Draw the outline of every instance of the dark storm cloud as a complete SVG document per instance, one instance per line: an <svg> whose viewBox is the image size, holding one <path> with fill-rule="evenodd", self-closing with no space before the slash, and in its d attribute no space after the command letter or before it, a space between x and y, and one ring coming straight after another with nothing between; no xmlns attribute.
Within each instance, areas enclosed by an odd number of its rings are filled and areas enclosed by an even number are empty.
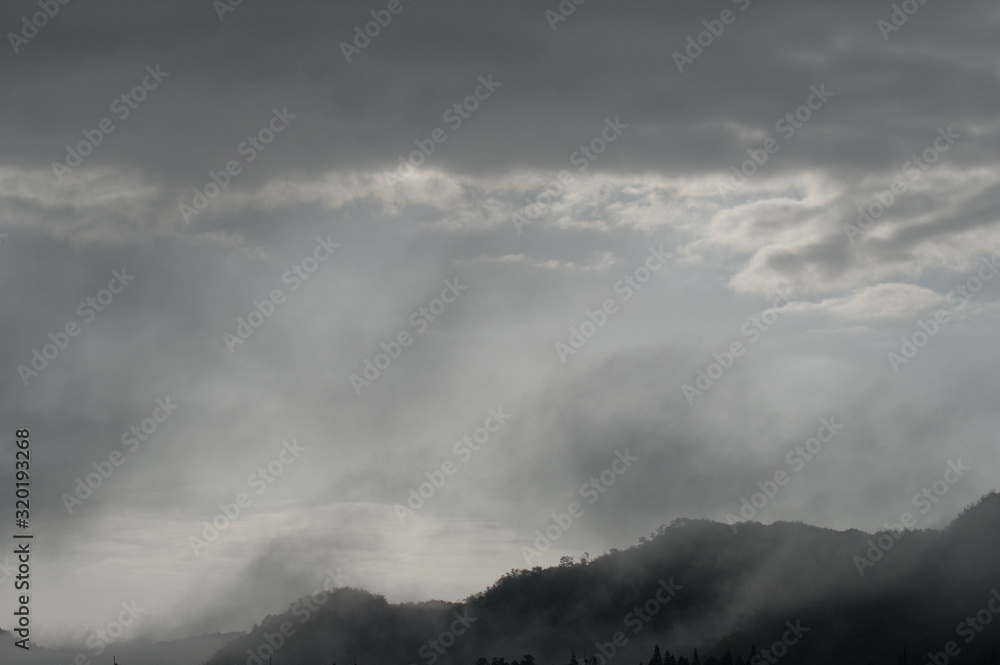
<svg viewBox="0 0 1000 665"><path fill-rule="evenodd" d="M929 4L886 43L875 24L892 10L887 6L856 3L751 3L744 12L731 2L586 4L552 31L544 14L548 3L402 3L403 11L348 65L339 45L379 7L350 3L242 4L220 21L210 3L189 1L154 8L123 2L67 6L18 53L4 56L5 80L20 93L11 97L0 120L11 139L4 158L21 166L46 166L109 112L109 102L139 82L147 65L160 65L169 75L86 163L133 168L183 187L225 164L246 135L261 128L275 105L299 116L289 135L269 148L266 167L248 170L241 187L279 170L384 169L442 123L442 112L474 92L478 76L492 74L503 84L432 158L439 167L476 172L556 165L607 116L619 116L633 124L628 151L609 156L602 167L681 174L723 168L755 144L743 132L774 133L774 123L803 103L811 85L827 84L835 96L818 119L769 170L794 170L820 162L824 168L855 172L882 169L905 157L924 132L940 123L990 128L966 159L982 162L996 143L994 109L998 100L995 55L990 55L990 20L974 20L990 12L981 3ZM725 8L735 12L736 19L681 75L671 57ZM13 28L34 3L7 4L0 22Z"/></svg>

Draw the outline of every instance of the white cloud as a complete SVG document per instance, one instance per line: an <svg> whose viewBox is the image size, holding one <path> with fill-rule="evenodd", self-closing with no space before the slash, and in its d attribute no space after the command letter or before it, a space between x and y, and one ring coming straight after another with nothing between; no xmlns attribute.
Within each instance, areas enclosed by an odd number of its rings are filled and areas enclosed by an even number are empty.
<svg viewBox="0 0 1000 665"><path fill-rule="evenodd" d="M883 283L861 289L849 295L825 299L816 303L800 301L793 302L790 306L791 311L801 313L819 313L847 322L893 320L903 320L912 319L927 309L945 303L945 297L925 288L906 283Z"/></svg>

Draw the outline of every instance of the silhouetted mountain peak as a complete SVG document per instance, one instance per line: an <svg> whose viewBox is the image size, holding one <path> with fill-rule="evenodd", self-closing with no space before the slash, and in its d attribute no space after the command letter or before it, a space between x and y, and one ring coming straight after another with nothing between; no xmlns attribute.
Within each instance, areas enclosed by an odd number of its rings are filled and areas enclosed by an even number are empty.
<svg viewBox="0 0 1000 665"><path fill-rule="evenodd" d="M994 491L985 495L975 503L968 506L952 521L948 528L949 531L956 530L960 531L981 529L1000 530L1000 493Z"/></svg>
<svg viewBox="0 0 1000 665"><path fill-rule="evenodd" d="M538 662L562 662L574 647L581 661L595 656L595 650L618 631L629 629L629 643L618 650L620 662L647 660L655 645L690 653L696 647L707 665L721 665L725 652L748 653L752 645L772 647L801 626L802 639L789 648L788 664L826 665L873 662L883 665L897 662L904 643L925 654L954 638L956 618L978 612L989 600L1000 576L994 533L1000 522L1000 494L991 493L963 511L945 531L925 530L871 534L855 530L839 531L793 522L727 524L701 519L675 519L632 545L577 562L568 557L557 567L511 570L486 589L461 602L389 603L383 597L357 589L336 589L313 612L296 602L283 615L266 617L253 631L228 643L207 665L265 661L265 653L281 631L292 633L281 648L282 662L329 662L356 657L372 663L410 662L436 653L438 639L455 645L448 647L447 662L470 665L500 654L511 657L530 652ZM987 650L1000 643L1000 621L996 621L963 652L963 665L985 662ZM858 633L859 616L866 630Z"/></svg>

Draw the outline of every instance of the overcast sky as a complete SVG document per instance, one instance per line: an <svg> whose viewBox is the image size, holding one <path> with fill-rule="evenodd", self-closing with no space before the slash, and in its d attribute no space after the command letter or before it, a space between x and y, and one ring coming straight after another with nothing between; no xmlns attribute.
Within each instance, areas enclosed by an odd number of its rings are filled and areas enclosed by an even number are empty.
<svg viewBox="0 0 1000 665"><path fill-rule="evenodd" d="M522 550L575 501L583 512L531 566L627 546L676 517L724 519L782 470L788 479L753 517L873 531L911 510L920 529L938 527L997 484L997 378L1000 128L1000 7L987 0L914 2L716 0L649 2L256 2L69 2L48 18L34 0L11 0L1 8L3 102L0 106L1 419L8 442L18 427L31 430L34 637L51 645L85 637L134 599L146 612L129 634L178 635L244 628L322 585L328 568L391 600L460 599L512 569L530 566ZM921 514L912 499L958 460L973 469ZM191 541L243 492L246 505L212 543ZM428 475L445 482L412 514L400 511ZM3 616L13 608L12 581L0 583ZM3 484L13 486L12 463L4 462Z"/></svg>

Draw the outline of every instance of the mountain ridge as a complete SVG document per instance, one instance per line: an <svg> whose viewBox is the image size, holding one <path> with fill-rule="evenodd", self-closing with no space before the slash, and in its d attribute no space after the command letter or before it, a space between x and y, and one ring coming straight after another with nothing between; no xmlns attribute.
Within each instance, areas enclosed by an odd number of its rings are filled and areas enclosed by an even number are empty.
<svg viewBox="0 0 1000 665"><path fill-rule="evenodd" d="M990 650L1000 643L1000 618L976 629L958 622L983 614L994 593L1000 605L1000 493L991 492L967 507L943 529L881 530L869 533L854 528L843 531L790 521L724 523L703 519L678 518L626 549L615 549L589 560L565 561L559 567L512 569L486 588L458 602L436 600L396 604L363 589L337 587L322 597L298 599L280 614L266 616L248 632L194 636L172 643L212 647L195 660L211 665L262 665L273 654L275 665L337 661L381 664L416 663L476 663L478 658L534 656L538 663L565 662L573 651L579 658L647 662L656 645L680 654L698 650L706 665L726 665L724 654L745 654L774 645L787 650L784 663L867 663L899 665L904 647L927 663L926 653L944 654L945 645L953 641L960 654L948 663L990 663ZM192 663L167 643L126 642L117 647L119 656L148 653L142 664ZM65 650L32 649L32 657L18 662L40 663L76 656ZM798 625L801 632L794 645L782 646L782 637ZM0 629L0 640L12 651L12 636Z"/></svg>
<svg viewBox="0 0 1000 665"><path fill-rule="evenodd" d="M978 612L1000 580L1000 537L1000 506L1000 494L991 491L943 529L880 530L870 534L856 529L841 531L794 522L724 524L708 520L680 518L625 550L614 549L588 562L547 568L513 569L487 588L456 604L439 601L389 605L382 596L355 589L336 589L323 607L299 623L286 613L270 617L248 634L234 640L208 661L208 665L228 665L238 656L243 663L268 652L266 636L288 621L296 631L275 650L285 663L356 657L366 663L435 662L473 663L481 657L534 655L540 662L568 658L572 650L582 658L594 658L617 632L625 636L614 657L647 659L656 643L672 650L700 649L703 657L720 658L727 649L742 654L755 645L769 644L788 630L780 627L798 622L809 629L783 660L788 663L895 662L906 644L931 650L954 639L952 627L963 612ZM477 620L441 654L427 644L445 632L451 616L464 611ZM996 621L973 640L964 652L967 658L982 656L999 641ZM681 587L647 619L639 619L635 608L655 607L656 590L664 583ZM855 630L854 617L864 617L866 630ZM357 602L366 609L356 618L349 610ZM373 632L387 637L381 641L370 639ZM956 560L964 565L947 569Z"/></svg>

